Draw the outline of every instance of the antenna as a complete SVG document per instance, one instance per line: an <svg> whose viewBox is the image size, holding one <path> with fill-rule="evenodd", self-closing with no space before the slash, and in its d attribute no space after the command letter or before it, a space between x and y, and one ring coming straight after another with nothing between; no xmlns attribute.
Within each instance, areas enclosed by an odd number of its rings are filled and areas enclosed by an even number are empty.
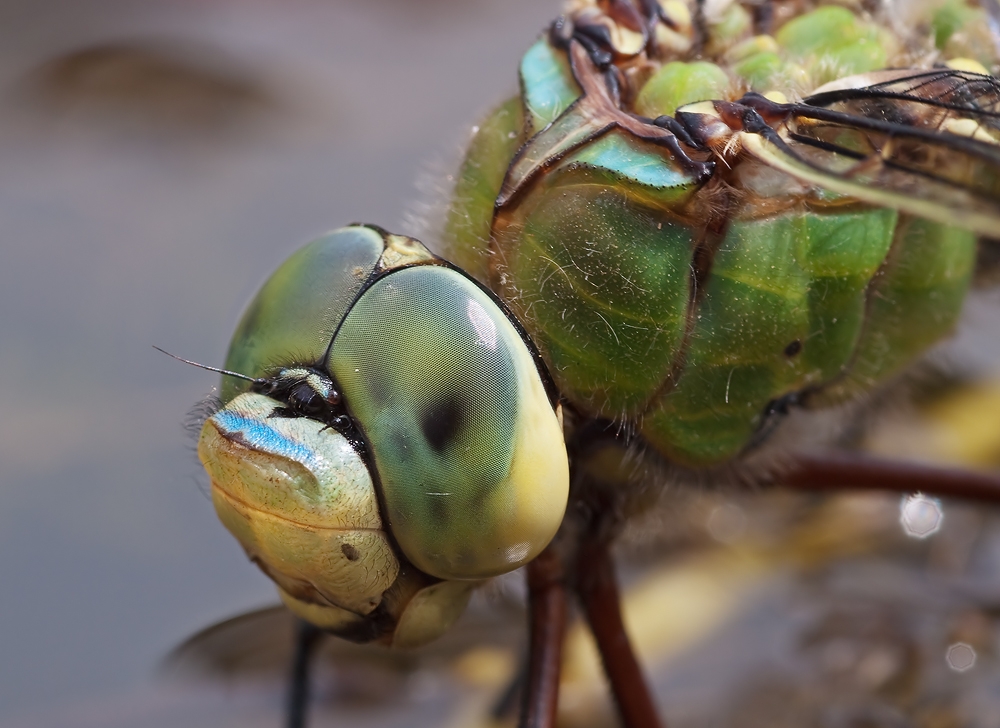
<svg viewBox="0 0 1000 728"><path fill-rule="evenodd" d="M262 383L267 380L254 378L247 375L227 370L206 365L177 356L155 345L152 345L154 349L170 357L187 364L206 370L241 379L255 383Z"/></svg>

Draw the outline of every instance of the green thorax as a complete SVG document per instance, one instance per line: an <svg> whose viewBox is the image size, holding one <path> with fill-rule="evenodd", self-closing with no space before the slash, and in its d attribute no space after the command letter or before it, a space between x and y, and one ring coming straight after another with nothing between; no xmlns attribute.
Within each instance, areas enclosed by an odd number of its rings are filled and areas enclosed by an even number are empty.
<svg viewBox="0 0 1000 728"><path fill-rule="evenodd" d="M565 53L546 36L537 41L521 61L519 97L502 105L479 126L459 175L444 234L454 260L501 295L532 336L565 400L583 416L627 422L663 455L686 465L713 466L736 457L757 440L769 415L791 401L809 405L830 404L854 397L895 373L951 330L960 311L975 259L975 236L969 232L871 206L800 183L753 160L735 157L733 167L706 179L677 161L662 145L615 127L580 144L566 142L592 121L583 110L583 92ZM731 4L705 45L709 58L693 62L669 56L629 66L623 104L635 113L651 119L703 99L736 99L747 89L800 91L841 76L890 66L922 40L901 42L876 23L840 7L823 7L785 22L771 35L754 35L742 5ZM927 44L956 36L939 22L927 34Z"/></svg>

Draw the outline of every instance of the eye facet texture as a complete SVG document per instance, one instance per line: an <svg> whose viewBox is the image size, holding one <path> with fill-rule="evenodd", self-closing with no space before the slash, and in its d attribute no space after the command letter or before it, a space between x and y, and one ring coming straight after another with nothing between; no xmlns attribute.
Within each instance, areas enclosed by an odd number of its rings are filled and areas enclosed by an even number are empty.
<svg viewBox="0 0 1000 728"><path fill-rule="evenodd" d="M277 368L294 364L311 364L321 360L338 325L383 253L383 239L377 232L367 227L353 226L335 231L308 244L285 261L264 285L245 312L233 336L225 368L253 377L269 375ZM227 402L248 386L246 382L233 378L225 378L222 390L222 401Z"/></svg>
<svg viewBox="0 0 1000 728"><path fill-rule="evenodd" d="M222 392L223 407L204 423L198 452L211 478L213 500L219 516L254 561L276 582L283 600L299 616L348 639L414 646L435 638L455 620L479 580L515 569L538 554L556 533L564 513L568 491L568 464L561 427L526 342L492 297L461 273L444 266L416 240L354 225L326 235L293 254L264 285L243 316L230 347L226 368L256 378L256 383L227 377Z"/></svg>
<svg viewBox="0 0 1000 728"><path fill-rule="evenodd" d="M327 364L364 436L376 465L388 524L403 553L421 570L444 579L479 579L512 570L534 557L555 534L564 512L568 490L568 465L561 430L530 354L516 329L491 299L468 279L453 270L437 266L416 266L385 276L368 289L349 312L332 346Z"/></svg>

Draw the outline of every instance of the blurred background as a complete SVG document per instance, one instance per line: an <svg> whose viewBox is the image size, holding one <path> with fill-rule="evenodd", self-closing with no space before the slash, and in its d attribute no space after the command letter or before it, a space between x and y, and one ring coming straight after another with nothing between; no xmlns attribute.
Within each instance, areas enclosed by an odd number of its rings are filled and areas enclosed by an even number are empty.
<svg viewBox="0 0 1000 728"><path fill-rule="evenodd" d="M172 361L150 348L154 344L213 366L220 364L242 307L273 268L304 241L354 220L407 233L453 169L472 126L489 107L515 91L518 58L558 10L559 0L285 0L281 3L249 0L0 0L0 630L0 727L279 726L290 623L280 612L262 611L208 631L163 661L185 638L217 622L276 602L273 590L216 520L184 420L218 377ZM679 493L670 513L636 531L624 546L628 618L672 726L1000 727L996 620L1000 610L1000 539L994 514L974 506L917 503L918 537L906 529L906 501L878 495L822 499L809 496ZM505 713L502 698L520 659L519 583L515 575L478 601L458 631L425 654L400 657L330 643L320 674L316 725L479 725ZM853 443L880 452L996 469L1000 462L997 309L996 293L974 300L966 326L938 359L949 363L923 379L916 404L891 403L889 414L858 434ZM614 726L594 653L577 626L567 647L562 726Z"/></svg>
<svg viewBox="0 0 1000 728"><path fill-rule="evenodd" d="M275 601L274 590L215 519L184 422L188 410L216 384L216 376L172 361L150 347L155 344L189 358L219 366L241 309L267 274L295 248L329 229L364 220L404 233L408 210L426 195L417 187L422 176L455 163L473 122L515 89L517 59L557 11L558 0L285 0L279 3L250 0L2 0L0 9L0 561L0 726L177 725L179 716L153 676L158 661L184 637L215 620ZM184 718L204 717L203 705ZM200 723L221 726L220 716Z"/></svg>

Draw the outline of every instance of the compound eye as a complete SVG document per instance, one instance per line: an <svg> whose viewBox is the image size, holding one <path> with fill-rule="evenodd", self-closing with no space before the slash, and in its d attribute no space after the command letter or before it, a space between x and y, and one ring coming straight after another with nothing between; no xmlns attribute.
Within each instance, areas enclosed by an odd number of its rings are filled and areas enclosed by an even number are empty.
<svg viewBox="0 0 1000 728"><path fill-rule="evenodd" d="M327 366L339 386L350 414L361 430L374 461L390 528L405 556L422 571L444 579L478 579L510 571L535 557L553 537L563 517L568 493L568 463L561 428L528 347L498 305L463 274L441 266L416 266L395 271L374 283L353 305L331 347Z"/></svg>
<svg viewBox="0 0 1000 728"><path fill-rule="evenodd" d="M204 424L198 450L212 481L213 499L221 519L281 590L282 598L302 617L355 641L379 640L413 646L435 638L458 616L476 580L515 569L541 552L560 526L568 495L568 464L561 428L528 345L495 301L463 274L443 266L416 240L354 225L310 243L287 260L265 284L245 313L230 346L226 367L255 379L226 378L221 395L223 407Z"/></svg>
<svg viewBox="0 0 1000 728"><path fill-rule="evenodd" d="M253 377L272 376L276 367L288 366L291 361L314 363L322 360L338 325L375 267L384 250L382 235L369 228L353 226L335 231L306 245L282 264L260 290L246 310L232 339L226 361L226 368ZM249 386L238 379L226 378L220 397L225 404Z"/></svg>

